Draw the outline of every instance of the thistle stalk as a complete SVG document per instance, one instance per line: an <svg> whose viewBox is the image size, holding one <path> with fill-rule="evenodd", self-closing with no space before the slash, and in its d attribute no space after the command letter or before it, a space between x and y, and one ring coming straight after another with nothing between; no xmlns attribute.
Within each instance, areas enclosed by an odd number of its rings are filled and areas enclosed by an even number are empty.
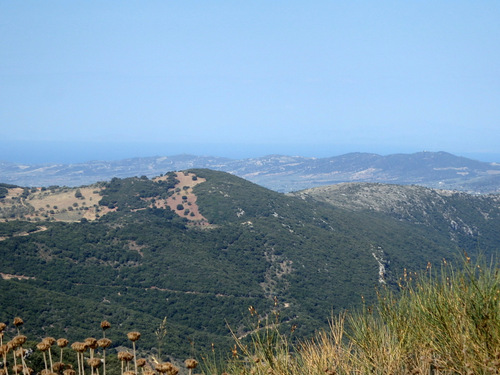
<svg viewBox="0 0 500 375"><path fill-rule="evenodd" d="M64 338L61 338L57 340L57 344L60 348L60 361L62 364L63 360L63 351L64 347L66 347L68 343L68 340Z"/></svg>
<svg viewBox="0 0 500 375"><path fill-rule="evenodd" d="M103 375L106 375L106 348L108 348L111 344L111 340L110 340L106 338L103 338L97 341L98 346L102 348L103 350Z"/></svg>
<svg viewBox="0 0 500 375"><path fill-rule="evenodd" d="M127 335L128 339L132 341L133 345L133 350L134 364L135 374L137 375L138 373L137 359L136 352L136 347L135 342L140 339L141 334L138 332L129 332Z"/></svg>

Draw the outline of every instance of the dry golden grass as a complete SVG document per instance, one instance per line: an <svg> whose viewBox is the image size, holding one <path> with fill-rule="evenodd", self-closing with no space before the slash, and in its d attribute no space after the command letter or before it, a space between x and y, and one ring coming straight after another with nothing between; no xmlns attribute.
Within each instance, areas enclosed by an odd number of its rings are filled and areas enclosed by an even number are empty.
<svg viewBox="0 0 500 375"><path fill-rule="evenodd" d="M401 289L397 294L387 291L381 293L378 306L360 311L341 315L332 319L329 330L319 332L311 339L292 346L286 337L274 325L266 323L254 332L249 343L235 338L237 346L233 351L233 359L225 363L207 361L205 373L211 375L219 374L223 371L233 375L330 375L345 374L414 375L418 374L439 375L451 375L500 374L500 274L497 262L488 267L479 264L471 265L467 256L463 270L455 270L446 262L439 274L429 271L423 274L406 275L400 282ZM264 320L259 318L258 325Z"/></svg>
<svg viewBox="0 0 500 375"><path fill-rule="evenodd" d="M79 221L83 218L91 221L114 210L98 205L101 198L99 194L102 188L97 186L88 186L79 188L58 187L52 190L37 188L36 191L31 191L26 198L22 197L23 189L19 188L8 189L8 193L6 197L0 201L0 207L4 213L15 209L16 207L22 209L29 209L30 213L23 213L23 217L16 215L17 219L21 218L25 220L51 220L69 222ZM81 199L75 196L77 191L81 191ZM0 217L0 221L4 221L12 217Z"/></svg>

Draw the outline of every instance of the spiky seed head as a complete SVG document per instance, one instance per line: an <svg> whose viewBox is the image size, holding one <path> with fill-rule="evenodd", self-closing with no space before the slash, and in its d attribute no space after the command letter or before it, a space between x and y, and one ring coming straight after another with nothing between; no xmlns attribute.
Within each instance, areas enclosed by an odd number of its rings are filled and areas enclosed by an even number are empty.
<svg viewBox="0 0 500 375"><path fill-rule="evenodd" d="M129 332L127 335L128 339L133 342L134 342L140 339L141 335L139 332L135 331L133 332Z"/></svg>
<svg viewBox="0 0 500 375"><path fill-rule="evenodd" d="M98 347L97 340L97 339L90 337L85 339L85 343L88 347L92 349L96 349Z"/></svg>
<svg viewBox="0 0 500 375"><path fill-rule="evenodd" d="M144 371L143 375L156 375L156 373L152 370L148 370Z"/></svg>
<svg viewBox="0 0 500 375"><path fill-rule="evenodd" d="M22 335L17 335L19 336L15 336L12 340L18 348L18 346L21 346L26 342L27 338L26 336Z"/></svg>
<svg viewBox="0 0 500 375"><path fill-rule="evenodd" d="M179 371L179 368L176 367L172 365L172 367L168 373L170 375L177 375Z"/></svg>
<svg viewBox="0 0 500 375"><path fill-rule="evenodd" d="M56 341L56 339L52 337L46 337L41 341L48 343L51 347Z"/></svg>
<svg viewBox="0 0 500 375"><path fill-rule="evenodd" d="M65 370L64 369L63 374L66 375L76 375L76 371L74 369L70 368L69 368Z"/></svg>
<svg viewBox="0 0 500 375"><path fill-rule="evenodd" d="M12 344L12 348L14 349L18 348L25 343L28 338L27 337L23 335L20 335L15 337L11 340L10 341Z"/></svg>
<svg viewBox="0 0 500 375"><path fill-rule="evenodd" d="M84 343L80 342L76 342L71 345L71 348L76 351L81 353L85 351L86 351L87 347L88 346Z"/></svg>
<svg viewBox="0 0 500 375"><path fill-rule="evenodd" d="M67 346L69 342L68 340L64 338L61 338L57 340L57 345L61 348L63 348Z"/></svg>
<svg viewBox="0 0 500 375"><path fill-rule="evenodd" d="M27 352L27 350L22 348L20 348L14 352L15 356L21 358L25 356Z"/></svg>
<svg viewBox="0 0 500 375"><path fill-rule="evenodd" d="M7 325L5 324L6 323L0 322L0 332L3 332Z"/></svg>
<svg viewBox="0 0 500 375"><path fill-rule="evenodd" d="M170 362L164 362L159 364L158 365L157 363L155 367L157 371L161 373L165 373L170 372L173 366Z"/></svg>
<svg viewBox="0 0 500 375"><path fill-rule="evenodd" d="M102 348L104 349L108 348L111 344L112 342L111 340L106 338L102 338L97 341L97 345Z"/></svg>
<svg viewBox="0 0 500 375"><path fill-rule="evenodd" d="M19 364L14 366L11 368L15 371L14 372L19 374L22 373L23 367L23 365L21 364Z"/></svg>
<svg viewBox="0 0 500 375"><path fill-rule="evenodd" d="M25 367L23 371L23 375L24 374L30 375L34 373L34 369L33 369L29 367Z"/></svg>
<svg viewBox="0 0 500 375"><path fill-rule="evenodd" d="M6 375L5 369L1 368L0 369L0 375Z"/></svg>
<svg viewBox="0 0 500 375"><path fill-rule="evenodd" d="M197 367L198 366L198 362L194 359L187 359L186 358L185 363L186 368L191 369L193 369Z"/></svg>
<svg viewBox="0 0 500 375"><path fill-rule="evenodd" d="M47 351L50 347L50 345L46 342L43 341L41 342L36 345L37 349L43 352Z"/></svg>
<svg viewBox="0 0 500 375"><path fill-rule="evenodd" d="M122 351L118 353L118 358L119 360L128 362L132 360L134 358L133 354L129 353L129 352Z"/></svg>
<svg viewBox="0 0 500 375"><path fill-rule="evenodd" d="M15 317L14 320L13 324L17 327L18 327L24 324L23 318L22 320L20 317Z"/></svg>
<svg viewBox="0 0 500 375"><path fill-rule="evenodd" d="M102 364L101 359L99 358L90 358L92 359L88 359L87 362L92 368L99 368Z"/></svg>
<svg viewBox="0 0 500 375"><path fill-rule="evenodd" d="M122 374L125 375L138 375L133 371L126 371Z"/></svg>
<svg viewBox="0 0 500 375"><path fill-rule="evenodd" d="M53 370L58 373L64 370L66 366L63 362L55 362L53 365Z"/></svg>
<svg viewBox="0 0 500 375"><path fill-rule="evenodd" d="M5 344L3 345L1 345L0 348L0 356L3 356L7 354L7 345Z"/></svg>
<svg viewBox="0 0 500 375"><path fill-rule="evenodd" d="M144 367L146 364L146 359L142 358L138 359L137 360L137 366L140 367Z"/></svg>
<svg viewBox="0 0 500 375"><path fill-rule="evenodd" d="M101 322L101 328L104 330L106 330L110 328L111 326L111 324L107 321L105 320Z"/></svg>
<svg viewBox="0 0 500 375"><path fill-rule="evenodd" d="M167 371L164 369L163 363L157 363L156 365L155 363L155 368L158 372L163 374L164 373Z"/></svg>
<svg viewBox="0 0 500 375"><path fill-rule="evenodd" d="M128 352L121 351L119 352L118 352L117 356L120 361L124 361L126 359L124 359L127 353Z"/></svg>

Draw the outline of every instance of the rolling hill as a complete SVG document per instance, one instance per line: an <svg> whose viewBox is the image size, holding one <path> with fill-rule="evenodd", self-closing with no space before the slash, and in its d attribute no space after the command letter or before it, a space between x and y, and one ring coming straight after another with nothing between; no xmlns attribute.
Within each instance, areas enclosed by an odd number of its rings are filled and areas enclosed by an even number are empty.
<svg viewBox="0 0 500 375"><path fill-rule="evenodd" d="M360 305L363 297L368 304L374 301L377 287L394 287L405 268L416 271L429 263L438 264L443 257L451 259L463 249L475 255L479 243L498 244L499 215L497 206L486 211L490 201L485 202L480 215L488 217L486 223L475 223L476 213L466 220L461 215L463 200L449 200L443 204L460 213L462 221L471 228L479 227L480 236L475 232L452 236L449 228L440 231L432 221L428 225L380 210L348 207L323 201L305 193L290 196L270 190L228 173L204 169L193 169L182 172L170 172L152 179L146 177L114 178L107 182L77 188L53 187L42 189L25 188L3 185L5 196L1 200L0 246L2 259L0 266L0 321L9 321L15 316L22 316L31 336L64 335L73 340L98 334L100 320L107 319L114 325L109 334L117 347L126 341L125 331L138 330L143 333L142 350L150 350L157 345L154 332L166 315L168 323L167 354L181 357L195 350L208 350L212 343L221 348L230 348L228 324L241 336L248 330L249 306L254 307L263 319L275 316L278 311L285 330L296 325L295 337L305 337L326 324L331 314ZM464 194L465 198L474 203L478 197ZM492 255L493 249L488 246L485 252ZM461 224L454 230L461 234Z"/></svg>

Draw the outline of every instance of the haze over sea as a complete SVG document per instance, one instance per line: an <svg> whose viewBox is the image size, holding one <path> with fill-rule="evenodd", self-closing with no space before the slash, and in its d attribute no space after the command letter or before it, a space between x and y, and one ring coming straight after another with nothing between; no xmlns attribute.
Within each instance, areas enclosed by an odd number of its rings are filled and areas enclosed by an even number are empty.
<svg viewBox="0 0 500 375"><path fill-rule="evenodd" d="M486 162L500 162L500 153L477 153L452 152L445 150L426 150L395 148L383 148L376 145L359 149L345 145L277 144L269 143L257 144L233 143L195 143L191 144L134 142L117 143L109 142L64 142L46 141L42 142L34 141L12 141L8 142L0 141L0 161L31 164L63 163L61 164L80 163L97 160L106 161L125 159L137 157L170 156L182 154L189 154L203 156L225 157L233 159L256 158L273 154L322 158L336 156L352 152L366 152L384 155L399 153L412 153L422 151L447 151L456 155Z"/></svg>

